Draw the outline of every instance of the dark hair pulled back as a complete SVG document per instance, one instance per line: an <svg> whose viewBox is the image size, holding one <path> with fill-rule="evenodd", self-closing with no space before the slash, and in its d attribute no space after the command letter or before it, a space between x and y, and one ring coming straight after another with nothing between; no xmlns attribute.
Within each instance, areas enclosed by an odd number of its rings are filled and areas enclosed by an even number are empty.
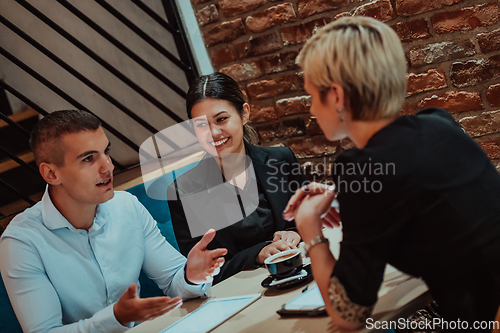
<svg viewBox="0 0 500 333"><path fill-rule="evenodd" d="M187 94L186 101L187 114L190 120L192 118L191 111L195 104L209 98L224 100L232 104L241 117L243 110L243 105L247 102L237 82L229 76L219 72L201 76L195 79L190 86ZM258 136L255 130L248 123L243 126L243 137L246 142L252 144L258 144Z"/></svg>

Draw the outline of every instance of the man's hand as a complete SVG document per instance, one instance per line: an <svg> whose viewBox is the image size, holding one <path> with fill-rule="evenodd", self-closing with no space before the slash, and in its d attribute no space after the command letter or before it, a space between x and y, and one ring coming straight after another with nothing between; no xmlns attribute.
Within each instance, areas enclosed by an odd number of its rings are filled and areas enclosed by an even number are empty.
<svg viewBox="0 0 500 333"><path fill-rule="evenodd" d="M264 247L259 253L256 258L257 263L262 264L264 263L265 259L266 259L272 255L273 255L282 251L284 251L292 249L292 247L288 244L282 240L278 240Z"/></svg>
<svg viewBox="0 0 500 333"><path fill-rule="evenodd" d="M137 322L151 320L168 312L174 309L182 304L182 299L179 297L171 298L166 296L162 297L154 297L141 299L137 294L137 285L133 282L120 298L118 302L114 304L113 309L115 317L122 326L125 326L131 322Z"/></svg>
<svg viewBox="0 0 500 333"><path fill-rule="evenodd" d="M187 257L186 270L186 277L189 282L196 284L201 284L213 281L214 276L220 272L220 268L225 261L223 257L227 253L227 249L222 248L213 250L208 250L207 248L208 244L212 241L216 233L214 229L209 229L199 242L192 248Z"/></svg>
<svg viewBox="0 0 500 333"><path fill-rule="evenodd" d="M275 242L281 240L285 242L287 244L292 248L296 248L298 243L299 243L301 238L299 234L293 231L277 231L276 233L275 231L273 238L273 242Z"/></svg>

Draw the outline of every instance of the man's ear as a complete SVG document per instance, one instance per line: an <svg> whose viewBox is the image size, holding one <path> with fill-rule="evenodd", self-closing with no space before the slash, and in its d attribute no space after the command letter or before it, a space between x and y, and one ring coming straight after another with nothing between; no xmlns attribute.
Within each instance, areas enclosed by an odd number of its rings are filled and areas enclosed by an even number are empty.
<svg viewBox="0 0 500 333"><path fill-rule="evenodd" d="M41 162L39 166L39 171L42 176L46 182L50 185L58 185L62 182L61 181L58 176L58 169L56 165L52 163Z"/></svg>
<svg viewBox="0 0 500 333"><path fill-rule="evenodd" d="M249 120L250 114L250 105L248 103L244 103L241 117L242 116L243 125L247 124Z"/></svg>

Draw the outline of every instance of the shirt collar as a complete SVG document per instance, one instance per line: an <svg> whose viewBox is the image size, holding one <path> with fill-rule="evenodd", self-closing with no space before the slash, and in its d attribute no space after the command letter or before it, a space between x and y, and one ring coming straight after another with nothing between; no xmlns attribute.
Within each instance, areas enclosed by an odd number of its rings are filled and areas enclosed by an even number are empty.
<svg viewBox="0 0 500 333"><path fill-rule="evenodd" d="M78 231L59 211L54 205L50 197L49 191L49 187L47 184L46 189L41 201L42 205L41 213L44 225L49 229L52 230L63 228L67 228L73 231ZM105 207L105 203L98 206L96 212L96 216L93 224L89 230L97 230L105 224L107 220L106 216L108 215Z"/></svg>

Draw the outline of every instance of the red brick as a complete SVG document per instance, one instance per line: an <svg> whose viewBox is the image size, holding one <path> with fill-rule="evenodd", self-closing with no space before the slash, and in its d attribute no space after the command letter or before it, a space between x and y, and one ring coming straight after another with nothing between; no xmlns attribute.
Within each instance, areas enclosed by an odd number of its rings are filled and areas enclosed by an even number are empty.
<svg viewBox="0 0 500 333"><path fill-rule="evenodd" d="M305 170L307 178L312 181L319 182L326 181L330 181L332 180L327 178L332 176L332 169L334 162L333 156L327 158L329 159L324 158L319 161L311 162L313 161L308 161L300 165Z"/></svg>
<svg viewBox="0 0 500 333"><path fill-rule="evenodd" d="M270 106L251 105L250 116L250 120L253 122L258 123L270 121L278 119L277 115L274 109L274 107Z"/></svg>
<svg viewBox="0 0 500 333"><path fill-rule="evenodd" d="M494 84L496 85L491 85L488 89L486 95L488 102L491 106L500 106L500 84Z"/></svg>
<svg viewBox="0 0 500 333"><path fill-rule="evenodd" d="M323 133L318 123L317 124L317 119L313 116L311 116L305 120L305 124L306 130L308 135L311 136L319 134L323 134Z"/></svg>
<svg viewBox="0 0 500 333"><path fill-rule="evenodd" d="M436 63L438 63L465 57L469 57L477 53L476 52L473 44L469 39L455 42L443 42L431 44L424 46L418 46L411 49L409 53L411 66L414 67Z"/></svg>
<svg viewBox="0 0 500 333"><path fill-rule="evenodd" d="M284 3L282 4L268 8L263 11L247 17L245 22L248 29L253 32L261 32L271 28L277 25L290 22L296 19L296 15L292 3Z"/></svg>
<svg viewBox="0 0 500 333"><path fill-rule="evenodd" d="M303 158L320 157L335 154L337 149L338 142L332 142L328 140L322 135L318 135L310 138L290 139L288 142L287 146L290 147L297 157L298 158Z"/></svg>
<svg viewBox="0 0 500 333"><path fill-rule="evenodd" d="M435 32L439 34L455 31L464 30L469 30L486 25L490 25L496 23L500 18L500 12L497 3L496 2L472 7L468 7L453 11L438 13L431 17L431 21L433 25Z"/></svg>
<svg viewBox="0 0 500 333"><path fill-rule="evenodd" d="M289 138L293 137L302 136L306 134L306 131L304 122L302 118L294 118L296 119L292 119L284 120L282 122L282 127L281 125L283 135L282 138Z"/></svg>
<svg viewBox="0 0 500 333"><path fill-rule="evenodd" d="M459 87L471 86L480 82L500 77L500 55L496 55L487 59L471 60L464 62L457 62L452 64L450 77L454 86Z"/></svg>
<svg viewBox="0 0 500 333"><path fill-rule="evenodd" d="M230 76L238 82L244 81L257 78L263 75L263 73L258 64L254 62L249 63L237 63L220 69L219 71L225 74Z"/></svg>
<svg viewBox="0 0 500 333"><path fill-rule="evenodd" d="M303 163L302 162L301 166L309 180L311 179L315 169L315 165L314 163L310 161L307 161Z"/></svg>
<svg viewBox="0 0 500 333"><path fill-rule="evenodd" d="M356 147L354 143L348 138L341 140L340 143L341 148L344 150L350 149Z"/></svg>
<svg viewBox="0 0 500 333"><path fill-rule="evenodd" d="M202 3L204 3L209 1L211 0L191 0L192 4L195 5Z"/></svg>
<svg viewBox="0 0 500 333"><path fill-rule="evenodd" d="M297 66L295 60L298 54L298 51L289 51L291 52L280 53L280 54L263 57L259 60L260 67L264 73L268 74L275 73L291 69L295 69Z"/></svg>
<svg viewBox="0 0 500 333"><path fill-rule="evenodd" d="M283 42L285 46L289 45L293 45L303 43L308 39L320 28L326 25L330 21L326 18L321 18L306 23L302 23L297 25L288 27L281 29L281 35Z"/></svg>
<svg viewBox="0 0 500 333"><path fill-rule="evenodd" d="M297 90L297 85L296 78L295 74L292 74L268 80L264 80L256 82L249 83L247 86L247 90L249 95L251 99L258 99L269 98L275 96L286 94Z"/></svg>
<svg viewBox="0 0 500 333"><path fill-rule="evenodd" d="M280 124L278 123L264 123L266 124L259 125L257 128L257 132L259 136L260 141L263 142L267 142L272 141L277 138L276 137L277 134L276 134L279 130Z"/></svg>
<svg viewBox="0 0 500 333"><path fill-rule="evenodd" d="M218 21L219 17L219 14L217 8L214 4L205 7L197 11L195 15L199 25L201 26L214 22Z"/></svg>
<svg viewBox="0 0 500 333"><path fill-rule="evenodd" d="M237 0L239 1L231 0L226 0L219 2L220 9L224 13L225 17L229 17L250 11L255 9L262 5L266 4L269 0Z"/></svg>
<svg viewBox="0 0 500 333"><path fill-rule="evenodd" d="M287 116L287 115L303 113L308 113L311 105L311 96L299 96L296 97L281 99L276 102L276 111L279 117Z"/></svg>
<svg viewBox="0 0 500 333"><path fill-rule="evenodd" d="M481 147L487 154L490 159L500 159L500 139L495 139L497 140L489 140L478 142Z"/></svg>
<svg viewBox="0 0 500 333"><path fill-rule="evenodd" d="M413 115L417 112L417 108L413 103L405 102L401 110L400 111L400 115Z"/></svg>
<svg viewBox="0 0 500 333"><path fill-rule="evenodd" d="M350 3L350 0L298 0L297 2L298 12L301 18L305 18L310 16L316 14L331 10L337 9L341 7Z"/></svg>
<svg viewBox="0 0 500 333"><path fill-rule="evenodd" d="M371 17L383 22L390 20L396 17L396 15L391 4L390 0L376 0L369 3L360 6L356 8L353 15L355 15Z"/></svg>
<svg viewBox="0 0 500 333"><path fill-rule="evenodd" d="M475 137L493 133L500 132L500 111L491 111L489 112L485 112L479 115L475 116L471 116L460 119L459 122L466 131L470 136Z"/></svg>
<svg viewBox="0 0 500 333"><path fill-rule="evenodd" d="M447 85L445 80L444 71L441 69L431 69L424 73L417 74L411 73L406 76L408 81L407 86L407 95L410 95L426 91L444 88L448 86Z"/></svg>
<svg viewBox="0 0 500 333"><path fill-rule="evenodd" d="M477 92L464 92L466 91L456 92L449 91L439 95L434 95L430 97L426 98L420 102L418 106L422 108L436 107L446 109L452 113L468 111L479 110L483 109L483 105L482 103L480 94Z"/></svg>
<svg viewBox="0 0 500 333"><path fill-rule="evenodd" d="M265 124L259 125L257 131L261 140L264 141L272 141L276 139L286 139L305 135L305 126L303 120L299 118L284 121L281 123L277 123Z"/></svg>
<svg viewBox="0 0 500 333"><path fill-rule="evenodd" d="M243 58L255 56L265 54L279 50L283 47L280 42L278 33L271 33L273 34L264 35L256 38L250 37L248 41L236 44L235 48L239 58Z"/></svg>
<svg viewBox="0 0 500 333"><path fill-rule="evenodd" d="M234 48L232 45L223 45L219 47L210 48L208 49L212 63L214 66L218 66L235 61L237 58Z"/></svg>
<svg viewBox="0 0 500 333"><path fill-rule="evenodd" d="M427 22L423 19L412 20L414 21L403 22L399 22L391 27L396 31L402 42L411 42L418 39L423 39L431 37L427 24Z"/></svg>
<svg viewBox="0 0 500 333"><path fill-rule="evenodd" d="M247 102L249 99L248 95L246 91L246 86L240 85L240 89L242 92L244 96L244 98Z"/></svg>
<svg viewBox="0 0 500 333"><path fill-rule="evenodd" d="M206 29L203 32L204 39L207 47L209 47L222 42L228 42L234 40L240 36L245 34L245 29L241 18L232 21L228 21Z"/></svg>
<svg viewBox="0 0 500 333"><path fill-rule="evenodd" d="M300 90L304 90L304 73L305 72L301 71L295 74L297 78L297 82L298 84L297 89Z"/></svg>
<svg viewBox="0 0 500 333"><path fill-rule="evenodd" d="M478 34L477 37L478 43L480 48L483 53L486 53L498 50L500 50L500 29L497 29L490 32Z"/></svg>
<svg viewBox="0 0 500 333"><path fill-rule="evenodd" d="M333 19L333 21L334 21L340 18L345 17L350 17L351 15L351 13L349 12L342 12L344 13L340 13L336 15Z"/></svg>
<svg viewBox="0 0 500 333"><path fill-rule="evenodd" d="M441 8L455 4L460 2L460 0L396 0L396 12L401 16L411 16L416 14L433 10Z"/></svg>

